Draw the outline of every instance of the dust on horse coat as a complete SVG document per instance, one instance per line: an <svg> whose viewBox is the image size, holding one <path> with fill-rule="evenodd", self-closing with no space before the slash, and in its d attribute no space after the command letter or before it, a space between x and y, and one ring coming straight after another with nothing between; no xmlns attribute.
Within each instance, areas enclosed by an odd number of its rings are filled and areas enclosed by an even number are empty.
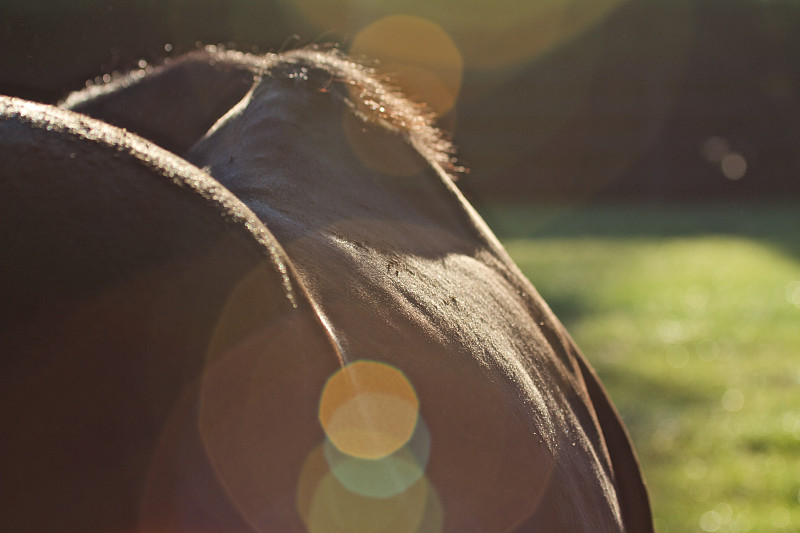
<svg viewBox="0 0 800 533"><path fill-rule="evenodd" d="M207 77L206 87L224 87L228 77L242 98L203 135L198 124L214 122L220 106L194 106L196 100L215 101L200 89L170 97L163 83L173 65L107 89L73 97L67 104L139 133L172 136L173 149L193 145L180 159L135 136L69 112L10 101L4 111L3 150L25 155L10 165L2 202L14 204L2 223L20 230L4 238L20 260L7 267L23 284L1 286L12 295L3 313L23 309L2 340L17 356L3 359L14 386L1 414L11 425L11 475L2 493L16 510L5 520L21 532L32 524L77 531L128 531L138 523L143 531L592 531L652 531L649 505L638 465L622 424L597 379L566 332L450 180L448 147L424 115L361 67L333 53L303 50L263 57L213 52L176 65ZM335 459L343 449L327 440L322 398L337 368L369 360L402 372L417 399L418 416L408 446L415 477L404 484L404 469L386 464L386 456ZM130 120L128 101L149 101L147 113ZM365 482L340 476L353 461ZM58 509L34 517L34 506L58 504ZM395 485L366 472L376 465ZM45 447L55 446L59 453L46 460ZM243 91L242 76L258 79ZM393 392L370 389L374 396L389 397Z"/></svg>

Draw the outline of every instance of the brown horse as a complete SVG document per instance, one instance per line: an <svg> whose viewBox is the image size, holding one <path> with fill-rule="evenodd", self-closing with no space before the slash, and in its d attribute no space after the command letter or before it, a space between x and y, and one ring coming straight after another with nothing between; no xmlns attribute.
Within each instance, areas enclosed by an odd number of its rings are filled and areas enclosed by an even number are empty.
<svg viewBox="0 0 800 533"><path fill-rule="evenodd" d="M2 248L9 251L2 276L2 463L3 529L18 531L303 531L362 532L653 531L648 500L635 455L616 411L568 334L451 181L451 149L423 113L363 67L331 51L305 50L262 56L208 50L70 97L65 105L164 143L183 159L121 129L67 111L7 99L2 103Z"/></svg>

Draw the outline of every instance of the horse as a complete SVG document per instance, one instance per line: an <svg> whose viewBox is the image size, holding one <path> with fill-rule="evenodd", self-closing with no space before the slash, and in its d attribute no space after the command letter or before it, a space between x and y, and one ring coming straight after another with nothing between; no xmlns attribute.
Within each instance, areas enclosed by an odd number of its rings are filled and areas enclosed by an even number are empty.
<svg viewBox="0 0 800 533"><path fill-rule="evenodd" d="M12 512L2 520L18 532L54 526L67 531L260 531L406 532L653 531L647 490L626 429L598 379L568 333L453 182L458 169L453 150L423 106L410 102L374 71L332 49L308 48L261 56L209 48L144 72L139 71L70 96L57 108L4 98L0 128L3 149L3 249L11 251L3 276L3 369L8 397L3 402L3 496Z"/></svg>

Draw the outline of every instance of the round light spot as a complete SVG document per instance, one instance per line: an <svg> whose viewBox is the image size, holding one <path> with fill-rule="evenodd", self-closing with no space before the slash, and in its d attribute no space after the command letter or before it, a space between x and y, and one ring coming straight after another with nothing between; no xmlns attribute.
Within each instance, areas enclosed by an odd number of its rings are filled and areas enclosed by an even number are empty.
<svg viewBox="0 0 800 533"><path fill-rule="evenodd" d="M800 429L800 412L789 411L783 414L782 419L782 425L784 430L788 433L798 432Z"/></svg>
<svg viewBox="0 0 800 533"><path fill-rule="evenodd" d="M724 394L721 400L722 407L727 411L732 412L736 412L742 409L744 402L744 396L740 390L736 389L729 389Z"/></svg>
<svg viewBox="0 0 800 533"><path fill-rule="evenodd" d="M785 293L787 301L800 309L800 281L791 281L786 287Z"/></svg>
<svg viewBox="0 0 800 533"><path fill-rule="evenodd" d="M414 100L427 103L440 116L450 110L456 102L461 86L463 63L459 50L445 31L436 24L420 17L401 15L395 15L382 18L368 26L356 35L349 50L351 56L374 58L380 60L380 69L389 75L405 94Z"/></svg>
<svg viewBox="0 0 800 533"><path fill-rule="evenodd" d="M673 345L668 347L666 354L667 363L674 368L682 368L686 367L689 361L689 352L683 345Z"/></svg>
<svg viewBox="0 0 800 533"><path fill-rule="evenodd" d="M785 528L790 524L791 520L791 514L789 510L783 506L772 511L771 515L771 519L772 525L778 528Z"/></svg>
<svg viewBox="0 0 800 533"><path fill-rule="evenodd" d="M680 321L674 320L663 320L658 325L658 333L663 343L674 344L682 342L687 339L687 334L686 329Z"/></svg>
<svg viewBox="0 0 800 533"><path fill-rule="evenodd" d="M324 442L324 453L329 466L336 479L350 491L366 496L377 498L386 498L394 496L404 491L423 477L430 453L430 435L426 424L420 418L413 436L409 443L392 454L380 459L364 459L344 454L329 441Z"/></svg>
<svg viewBox="0 0 800 533"><path fill-rule="evenodd" d="M425 519L431 499L429 494L433 489L424 476L406 490L387 498L373 498L351 491L338 480L329 469L321 445L308 458L299 479L297 501L297 509L309 533L375 533L389 531L403 533L417 533Z"/></svg>
<svg viewBox="0 0 800 533"><path fill-rule="evenodd" d="M722 523L725 524L729 523L733 517L733 508L728 502L722 502L717 504L714 509L720 517Z"/></svg>
<svg viewBox="0 0 800 533"><path fill-rule="evenodd" d="M406 444L411 437L417 424L419 404L415 391L402 372L388 365L376 362L361 360L346 366L329 379L323 391L319 409L319 419L329 440L343 453L365 459L380 459L393 453Z"/></svg>
<svg viewBox="0 0 800 533"><path fill-rule="evenodd" d="M628 0L598 0L580 3L579 8L574 0L560 0L507 2L500 4L483 0L440 0L436 2L416 2L392 0L289 0L286 8L293 8L305 19L321 31L333 31L335 35L353 35L362 24L401 13L441 24L459 45L464 60L470 67L497 72L530 61L567 42L598 23Z"/></svg>
<svg viewBox="0 0 800 533"><path fill-rule="evenodd" d="M718 513L715 511L708 511L702 515L700 519L699 524L703 531L712 532L718 531L721 526L721 520Z"/></svg>
<svg viewBox="0 0 800 533"><path fill-rule="evenodd" d="M707 139L703 144L701 152L704 158L711 163L720 163L725 156L730 152L730 147L728 142L724 138L713 136Z"/></svg>
<svg viewBox="0 0 800 533"><path fill-rule="evenodd" d="M424 513L415 533L441 533L444 529L444 512L442 504L437 491L433 485L429 483L428 485L427 498Z"/></svg>
<svg viewBox="0 0 800 533"><path fill-rule="evenodd" d="M706 462L701 459L697 458L692 458L686 463L685 468L686 475L693 480L698 481L703 479L707 475L708 469Z"/></svg>
<svg viewBox="0 0 800 533"><path fill-rule="evenodd" d="M747 171L747 162L743 155L735 152L731 152L723 157L721 164L721 169L726 178L735 181L742 179L745 175Z"/></svg>
<svg viewBox="0 0 800 533"><path fill-rule="evenodd" d="M384 394L361 393L344 403L331 415L325 428L329 439L343 452L356 457L378 459L393 453L407 441L409 436L407 428L412 427L416 420L417 412L413 405L403 399Z"/></svg>

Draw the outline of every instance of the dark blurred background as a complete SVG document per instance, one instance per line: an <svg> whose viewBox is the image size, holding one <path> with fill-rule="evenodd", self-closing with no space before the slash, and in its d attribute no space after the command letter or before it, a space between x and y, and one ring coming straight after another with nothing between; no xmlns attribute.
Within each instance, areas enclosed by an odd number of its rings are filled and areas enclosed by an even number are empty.
<svg viewBox="0 0 800 533"><path fill-rule="evenodd" d="M311 43L340 42L345 50L359 30L381 17L398 13L424 17L445 29L463 55L463 78L456 108L441 120L451 131L470 173L461 178L461 187L475 200L645 199L652 200L765 199L800 197L800 43L800 2L791 0L531 0L527 2L468 0L424 3L401 0L0 0L0 93L53 103L98 75L135 68L142 59L151 63L195 48L200 43L222 43L241 50L265 52Z"/></svg>

